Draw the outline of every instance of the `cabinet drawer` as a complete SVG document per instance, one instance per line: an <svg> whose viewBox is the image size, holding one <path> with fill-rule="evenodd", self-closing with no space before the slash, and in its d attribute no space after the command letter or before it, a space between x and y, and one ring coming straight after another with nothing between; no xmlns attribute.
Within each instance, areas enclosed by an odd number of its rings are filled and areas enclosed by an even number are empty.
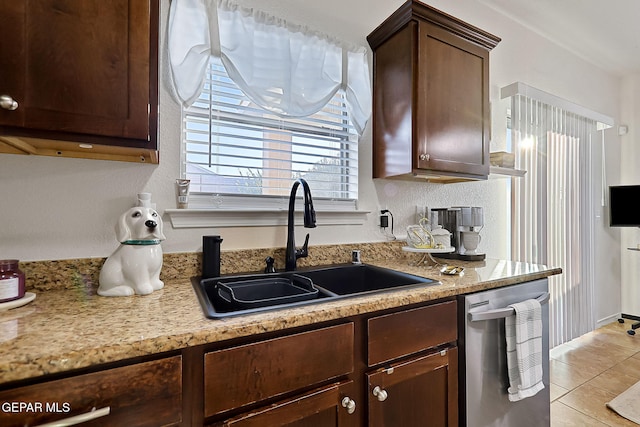
<svg viewBox="0 0 640 427"><path fill-rule="evenodd" d="M225 427L254 427L277 426L300 426L304 427L313 426L356 426L358 418L356 413L349 413L342 401L346 398L351 399L354 395L354 385L352 381L333 384L316 389L302 395L261 408L241 415L221 423Z"/></svg>
<svg viewBox="0 0 640 427"><path fill-rule="evenodd" d="M457 337L457 313L455 301L451 301L376 317L369 319L367 323L368 337L368 365L371 366L388 361L443 344L456 341Z"/></svg>
<svg viewBox="0 0 640 427"><path fill-rule="evenodd" d="M126 366L8 390L0 392L0 425L5 426L39 425L90 413L94 407L97 413L105 412L108 407L108 414L81 425L110 426L147 426L174 425L182 422L182 366L181 355L169 358Z"/></svg>
<svg viewBox="0 0 640 427"><path fill-rule="evenodd" d="M208 353L204 357L204 408L206 417L292 391L353 372L354 362L354 328L352 323L340 325Z"/></svg>

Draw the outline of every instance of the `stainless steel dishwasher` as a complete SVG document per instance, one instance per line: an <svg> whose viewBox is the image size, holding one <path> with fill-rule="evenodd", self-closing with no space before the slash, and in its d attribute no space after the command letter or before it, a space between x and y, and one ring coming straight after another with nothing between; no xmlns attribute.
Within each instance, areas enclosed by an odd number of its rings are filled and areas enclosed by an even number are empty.
<svg viewBox="0 0 640 427"><path fill-rule="evenodd" d="M549 364L549 334L548 279L542 279L506 287L480 292L459 297L460 328L459 345L459 352L461 425L471 427L481 427L498 426L505 427L550 426ZM507 306L528 299L538 299L542 305L543 337L543 382L546 387L534 396L515 402L509 402L507 391L509 384L507 371L504 317L514 314L514 309Z"/></svg>

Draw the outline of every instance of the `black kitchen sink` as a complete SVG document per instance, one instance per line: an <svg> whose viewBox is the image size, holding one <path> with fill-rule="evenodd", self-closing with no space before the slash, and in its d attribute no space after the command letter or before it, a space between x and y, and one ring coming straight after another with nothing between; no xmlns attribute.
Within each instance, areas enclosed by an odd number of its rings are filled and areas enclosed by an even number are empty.
<svg viewBox="0 0 640 427"><path fill-rule="evenodd" d="M366 264L346 264L302 269L291 272L226 276L208 279L192 278L192 283L206 317L215 319L293 307L338 299L402 289L441 284L438 281Z"/></svg>
<svg viewBox="0 0 640 427"><path fill-rule="evenodd" d="M310 280L293 272L229 276L224 276L216 278L202 279L195 277L191 280L205 315L210 318L221 318L297 306L317 302L324 299L336 297L337 295L326 290L315 287ZM310 286L301 285L296 276L308 281Z"/></svg>
<svg viewBox="0 0 640 427"><path fill-rule="evenodd" d="M299 274L310 279L316 287L322 288L341 296L367 294L394 290L398 288L418 287L441 284L438 281L393 270L364 264L348 264L316 268L306 271L298 271Z"/></svg>

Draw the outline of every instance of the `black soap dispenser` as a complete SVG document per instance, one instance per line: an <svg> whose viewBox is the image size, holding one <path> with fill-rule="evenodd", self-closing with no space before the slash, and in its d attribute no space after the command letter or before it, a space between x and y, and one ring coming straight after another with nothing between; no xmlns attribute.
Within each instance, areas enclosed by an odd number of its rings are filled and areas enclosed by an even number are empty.
<svg viewBox="0 0 640 427"><path fill-rule="evenodd" d="M220 277L220 247L223 240L218 234L213 236L203 236L202 268L202 279Z"/></svg>

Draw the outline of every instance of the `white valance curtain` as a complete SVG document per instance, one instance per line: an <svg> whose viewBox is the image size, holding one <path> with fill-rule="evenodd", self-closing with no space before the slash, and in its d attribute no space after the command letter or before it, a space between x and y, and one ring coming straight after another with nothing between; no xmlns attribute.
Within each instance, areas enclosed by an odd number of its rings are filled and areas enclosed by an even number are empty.
<svg viewBox="0 0 640 427"><path fill-rule="evenodd" d="M190 106L201 93L210 55L220 57L230 77L252 101L261 107L280 116L301 117L312 115L324 107L341 87L345 91L348 114L360 136L371 114L371 90L367 52L364 47L346 46L328 36L252 9L241 7L227 0L173 0L171 5L168 36L170 64L175 93L183 105Z"/></svg>

